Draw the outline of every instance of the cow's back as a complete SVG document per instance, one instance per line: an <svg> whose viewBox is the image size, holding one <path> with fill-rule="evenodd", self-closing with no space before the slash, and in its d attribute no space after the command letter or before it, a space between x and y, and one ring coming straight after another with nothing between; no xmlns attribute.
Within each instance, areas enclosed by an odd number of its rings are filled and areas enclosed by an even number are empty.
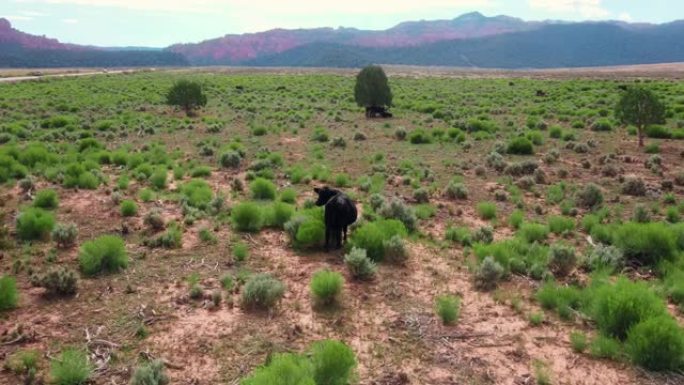
<svg viewBox="0 0 684 385"><path fill-rule="evenodd" d="M356 221L358 214L356 207L351 199L346 194L339 194L330 200L325 206L325 221L326 225L341 228L350 225Z"/></svg>

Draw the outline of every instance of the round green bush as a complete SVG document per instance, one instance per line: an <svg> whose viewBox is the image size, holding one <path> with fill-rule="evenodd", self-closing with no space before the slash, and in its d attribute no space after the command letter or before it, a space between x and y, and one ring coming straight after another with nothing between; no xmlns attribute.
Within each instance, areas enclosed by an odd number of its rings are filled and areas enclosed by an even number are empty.
<svg viewBox="0 0 684 385"><path fill-rule="evenodd" d="M49 237L50 233L53 229L55 225L55 218L52 213L39 208L30 207L22 211L17 218L16 223L17 233L20 239L25 240L34 240L43 239Z"/></svg>
<svg viewBox="0 0 684 385"><path fill-rule="evenodd" d="M311 351L311 361L313 368L313 375L316 385L349 385L354 377L354 371L357 364L355 355L352 349L342 342L334 340L324 340L313 343Z"/></svg>
<svg viewBox="0 0 684 385"><path fill-rule="evenodd" d="M280 200L283 202L293 204L297 201L296 200L297 194L295 190L291 188L287 188L287 189L282 190L280 194Z"/></svg>
<svg viewBox="0 0 684 385"><path fill-rule="evenodd" d="M242 305L248 308L270 309L278 303L284 294L285 288L284 284L275 278L268 274L258 274L249 279L245 285L242 292Z"/></svg>
<svg viewBox="0 0 684 385"><path fill-rule="evenodd" d="M125 200L121 202L120 207L120 211L122 216L127 217L131 217L136 215L138 210L137 204L134 201L130 200Z"/></svg>
<svg viewBox="0 0 684 385"><path fill-rule="evenodd" d="M45 189L37 192L37 193L32 204L36 207L46 209L56 209L59 203L58 196L56 191L52 189Z"/></svg>
<svg viewBox="0 0 684 385"><path fill-rule="evenodd" d="M614 234L614 245L623 251L625 258L637 261L646 265L653 265L665 260L671 260L676 256L677 248L675 236L668 225L661 223L638 223L630 222L618 227Z"/></svg>
<svg viewBox="0 0 684 385"><path fill-rule="evenodd" d="M516 137L509 142L507 147L507 151L509 154L524 155L533 155L534 153L533 143L528 139L524 137Z"/></svg>
<svg viewBox="0 0 684 385"><path fill-rule="evenodd" d="M270 362L266 365L257 368L251 375L240 382L241 385L318 385L313 378L313 370L311 364L304 356L288 353L280 353L272 356Z"/></svg>
<svg viewBox="0 0 684 385"><path fill-rule="evenodd" d="M2 276L0 279L0 311L4 311L12 309L16 307L18 303L18 291L16 286L16 282L15 278L8 276Z"/></svg>
<svg viewBox="0 0 684 385"><path fill-rule="evenodd" d="M150 176L149 180L152 186L159 190L165 189L167 185L167 169L160 167Z"/></svg>
<svg viewBox="0 0 684 385"><path fill-rule="evenodd" d="M250 183L250 188L251 194L253 199L262 200L274 200L276 197L276 186L270 181L266 179L261 178L257 178Z"/></svg>
<svg viewBox="0 0 684 385"><path fill-rule="evenodd" d="M368 258L366 250L361 248L353 247L349 253L344 257L344 261L352 277L358 280L369 280L374 277L376 270L376 265L372 260Z"/></svg>
<svg viewBox="0 0 684 385"><path fill-rule="evenodd" d="M321 305L332 305L337 299L342 290L342 288L344 281L342 275L336 272L328 270L322 270L314 273L310 285L311 292L316 301Z"/></svg>
<svg viewBox="0 0 684 385"><path fill-rule="evenodd" d="M74 348L68 348L61 353L58 357L52 360L50 368L50 375L52 379L52 383L56 385L83 385L87 383L92 373L92 367L85 352Z"/></svg>
<svg viewBox="0 0 684 385"><path fill-rule="evenodd" d="M633 282L624 277L619 279L612 285L606 285L598 289L594 296L594 318L599 329L609 336L624 340L633 326L647 319L665 314L666 310L663 300L656 295L644 282Z"/></svg>
<svg viewBox="0 0 684 385"><path fill-rule="evenodd" d="M290 220L294 214L295 210L293 206L289 204L281 202L275 202L270 208L270 213L269 224L276 227L283 228L284 224Z"/></svg>
<svg viewBox="0 0 684 385"><path fill-rule="evenodd" d="M182 186L181 191L187 204L197 209L204 210L208 208L213 198L213 191L206 181L199 179L193 179Z"/></svg>
<svg viewBox="0 0 684 385"><path fill-rule="evenodd" d="M497 214L497 209L495 204L491 202L481 202L477 204L476 209L479 217L484 220L491 220L496 218Z"/></svg>
<svg viewBox="0 0 684 385"><path fill-rule="evenodd" d="M517 232L518 235L528 243L541 242L547 239L549 231L548 227L542 224L534 223L523 223Z"/></svg>
<svg viewBox="0 0 684 385"><path fill-rule="evenodd" d="M103 235L93 240L83 243L80 249L79 258L80 268L84 275L89 276L93 276L105 272L115 272L128 266L128 257L123 239L117 236L109 235Z"/></svg>
<svg viewBox="0 0 684 385"><path fill-rule="evenodd" d="M456 322L459 316L460 310L460 298L456 296L450 295L442 295L437 297L435 303L435 308L437 313L442 321L444 325L451 325Z"/></svg>
<svg viewBox="0 0 684 385"><path fill-rule="evenodd" d="M242 158L238 152L233 150L229 150L221 154L219 162L223 168L238 168L242 160Z"/></svg>
<svg viewBox="0 0 684 385"><path fill-rule="evenodd" d="M374 261L380 261L384 258L386 250L385 249L386 244L385 242L398 235L402 238L407 235L407 230L403 223L398 220L390 219L365 223L353 232L350 240L351 246L366 250L368 258Z"/></svg>
<svg viewBox="0 0 684 385"><path fill-rule="evenodd" d="M231 216L233 223L238 231L256 232L260 230L264 224L262 208L258 204L251 202L244 202L239 204L232 209Z"/></svg>
<svg viewBox="0 0 684 385"><path fill-rule="evenodd" d="M322 220L314 219L309 219L300 224L295 237L295 245L300 248L313 248L318 247L325 241L325 225Z"/></svg>
<svg viewBox="0 0 684 385"><path fill-rule="evenodd" d="M633 362L650 370L658 371L669 370L676 370L681 369L684 363L684 333L676 321L669 316L661 316L648 319L634 326L628 333L626 343L626 350L628 354Z"/></svg>

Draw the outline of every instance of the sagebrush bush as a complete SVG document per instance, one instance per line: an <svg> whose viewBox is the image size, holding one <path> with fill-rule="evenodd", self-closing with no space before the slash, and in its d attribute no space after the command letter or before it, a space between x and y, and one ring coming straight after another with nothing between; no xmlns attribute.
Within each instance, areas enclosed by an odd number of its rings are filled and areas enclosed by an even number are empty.
<svg viewBox="0 0 684 385"><path fill-rule="evenodd" d="M601 188L594 184L593 183L589 183L582 189L578 191L575 197L575 204L580 207L585 209L592 210L599 208L602 204L604 200L603 195Z"/></svg>
<svg viewBox="0 0 684 385"><path fill-rule="evenodd" d="M9 276L5 275L5 276L0 277L0 311L4 311L13 309L17 306L19 297L18 291L16 285L16 281L14 277Z"/></svg>
<svg viewBox="0 0 684 385"><path fill-rule="evenodd" d="M384 258L386 250L385 247L385 242L395 236L404 237L408 234L406 228L401 221L391 219L364 223L353 232L350 239L350 244L354 247L365 249L369 258L374 261L380 261Z"/></svg>
<svg viewBox="0 0 684 385"><path fill-rule="evenodd" d="M257 178L251 182L249 186L252 198L258 200L274 200L277 194L276 191L276 187L274 183L266 179L261 178Z"/></svg>
<svg viewBox="0 0 684 385"><path fill-rule="evenodd" d="M480 218L484 220L491 220L496 218L497 214L497 209L495 204L491 202L481 202L477 204L476 210Z"/></svg>
<svg viewBox="0 0 684 385"><path fill-rule="evenodd" d="M269 309L275 306L280 300L284 294L285 288L284 284L282 282L268 274L257 274L249 279L245 285L242 292L242 303L245 308Z"/></svg>
<svg viewBox="0 0 684 385"><path fill-rule="evenodd" d="M293 204L296 203L297 194L296 190L295 190L291 188L286 188L281 191L280 196L280 201L287 203Z"/></svg>
<svg viewBox="0 0 684 385"><path fill-rule="evenodd" d="M76 243L78 235L78 229L76 225L72 223L64 224L60 224L62 223L56 225L51 234L53 239L56 243L58 248L62 248L63 249L73 247Z"/></svg>
<svg viewBox="0 0 684 385"><path fill-rule="evenodd" d="M617 359L622 353L622 346L619 340L602 335L598 335L595 339L593 339L589 346L589 351L592 357L598 358L611 359Z"/></svg>
<svg viewBox="0 0 684 385"><path fill-rule="evenodd" d="M161 211L158 209L152 209L146 214L144 218L143 223L150 228L155 231L159 231L165 229L165 222L162 215Z"/></svg>
<svg viewBox="0 0 684 385"><path fill-rule="evenodd" d="M646 195L646 187L645 183L642 178L634 177L627 177L624 182L622 186L622 193L626 195L637 196L642 196Z"/></svg>
<svg viewBox="0 0 684 385"><path fill-rule="evenodd" d="M210 186L205 180L198 179L194 179L184 184L181 188L181 192L183 196L183 200L190 206L200 210L204 210L208 208L213 197L213 192Z"/></svg>
<svg viewBox="0 0 684 385"><path fill-rule="evenodd" d="M379 215L386 219L395 219L402 222L408 231L413 231L416 229L417 219L416 214L414 209L407 205L401 200L397 198L393 198L384 202L378 211Z"/></svg>
<svg viewBox="0 0 684 385"><path fill-rule="evenodd" d="M583 301L583 294L581 290L573 286L560 286L553 282L546 282L537 292L535 297L540 304L544 309L556 311L562 319L572 319L575 311L579 309Z"/></svg>
<svg viewBox="0 0 684 385"><path fill-rule="evenodd" d="M472 241L476 243L491 244L494 239L494 232L492 228L488 226L484 226L477 229L472 235Z"/></svg>
<svg viewBox="0 0 684 385"><path fill-rule="evenodd" d="M456 296L448 294L437 296L435 302L435 306L436 312L442 321L443 325L451 325L455 323L458 319L460 312L460 298Z"/></svg>
<svg viewBox="0 0 684 385"><path fill-rule="evenodd" d="M101 273L115 272L128 266L128 256L126 252L124 240L119 237L111 235L104 235L90 241L84 242L80 248L79 257L80 268L84 275L91 276Z"/></svg>
<svg viewBox="0 0 684 385"><path fill-rule="evenodd" d="M625 265L624 256L621 250L616 247L598 244L592 248L587 257L587 265L593 270L601 270L606 269L612 272L619 271Z"/></svg>
<svg viewBox="0 0 684 385"><path fill-rule="evenodd" d="M20 239L25 240L35 240L48 238L55 225L55 218L53 214L40 208L29 207L23 210L17 217L16 224L17 233Z"/></svg>
<svg viewBox="0 0 684 385"><path fill-rule="evenodd" d="M290 353L279 353L273 355L267 365L261 366L254 370L251 375L241 381L239 385L317 385L313 377L313 369L311 363L304 356Z"/></svg>
<svg viewBox="0 0 684 385"><path fill-rule="evenodd" d="M242 262L246 260L249 255L249 248L247 244L243 242L236 242L232 247L232 252L233 256L237 262Z"/></svg>
<svg viewBox="0 0 684 385"><path fill-rule="evenodd" d="M479 265L475 273L475 287L481 290L491 290L495 288L504 275L504 267L496 261L492 256L487 256Z"/></svg>
<svg viewBox="0 0 684 385"><path fill-rule="evenodd" d="M144 239L143 244L148 247L155 248L161 247L169 249L176 249L182 247L182 236L183 232L180 226L175 222L171 222L165 232L153 238Z"/></svg>
<svg viewBox="0 0 684 385"><path fill-rule="evenodd" d="M53 267L41 274L33 274L30 279L33 286L41 287L45 288L48 295L61 295L65 296L75 294L78 288L78 278L76 273L72 270L62 267Z"/></svg>
<svg viewBox="0 0 684 385"><path fill-rule="evenodd" d="M318 219L309 219L300 224L297 230L295 238L295 245L298 247L303 249L319 247L325 240L325 225L323 221Z"/></svg>
<svg viewBox="0 0 684 385"><path fill-rule="evenodd" d="M577 256L574 248L573 247L561 244L553 244L549 250L549 267L554 274L562 277L568 275L575 267L577 263Z"/></svg>
<svg viewBox="0 0 684 385"><path fill-rule="evenodd" d="M446 197L450 199L468 199L468 190L463 183L459 182L451 181L445 191Z"/></svg>
<svg viewBox="0 0 684 385"><path fill-rule="evenodd" d="M295 213L295 208L291 205L286 203L280 202L276 202L266 209L265 217L268 226L273 226L279 228L283 228L285 223L289 221Z"/></svg>
<svg viewBox="0 0 684 385"><path fill-rule="evenodd" d="M676 256L677 252L676 238L669 226L663 223L640 223L628 222L618 227L613 234L613 244L623 251L624 255L627 259L634 260L646 265L654 265L662 261L671 260Z"/></svg>
<svg viewBox="0 0 684 385"><path fill-rule="evenodd" d="M528 139L524 137L516 137L509 141L507 148L507 152L510 154L523 155L530 155L534 154L534 150L533 143Z"/></svg>
<svg viewBox="0 0 684 385"><path fill-rule="evenodd" d="M58 196L56 191L52 189L45 189L37 192L33 202L33 205L36 207L46 209L55 209L59 206L59 201Z"/></svg>
<svg viewBox="0 0 684 385"><path fill-rule="evenodd" d="M626 278L619 278L615 284L602 286L596 290L593 301L594 305L593 311L595 320L599 329L607 335L622 340L626 338L629 331L633 326L647 319L665 314L666 310L663 300L656 295L644 282L633 282Z"/></svg>
<svg viewBox="0 0 684 385"><path fill-rule="evenodd" d="M522 239L529 243L537 242L541 242L545 240L548 236L549 231L548 227L542 224L534 223L523 223L520 227L517 233Z"/></svg>
<svg viewBox="0 0 684 385"><path fill-rule="evenodd" d="M242 158L238 152L233 150L228 150L222 153L219 160L220 165L224 168L239 168Z"/></svg>
<svg viewBox="0 0 684 385"><path fill-rule="evenodd" d="M582 353L588 348L588 343L586 334L579 332L574 331L570 335L570 340L571 346L574 351L578 353Z"/></svg>
<svg viewBox="0 0 684 385"><path fill-rule="evenodd" d="M384 259L391 263L400 265L405 264L409 257L409 253L406 247L406 245L403 239L400 235L394 235L389 239L384 241Z"/></svg>
<svg viewBox="0 0 684 385"><path fill-rule="evenodd" d="M167 385L170 381L166 373L164 362L160 360L155 360L153 361L147 362L137 367L132 376L130 383L130 385Z"/></svg>
<svg viewBox="0 0 684 385"><path fill-rule="evenodd" d="M322 270L315 273L312 277L310 285L311 292L317 303L324 306L334 304L337 300L341 292L344 281L342 275L336 272L328 270Z"/></svg>
<svg viewBox="0 0 684 385"><path fill-rule="evenodd" d="M551 232L558 235L568 233L574 230L575 226L575 222L573 219L562 216L553 216L548 219L548 227Z"/></svg>
<svg viewBox="0 0 684 385"><path fill-rule="evenodd" d="M238 231L256 232L260 230L264 224L263 212L261 207L257 204L252 202L244 202L238 204L232 208L231 217L233 223Z"/></svg>
<svg viewBox="0 0 684 385"><path fill-rule="evenodd" d="M457 227L449 226L445 233L445 240L458 243L465 247L471 245L473 241L471 233L468 227Z"/></svg>
<svg viewBox="0 0 684 385"><path fill-rule="evenodd" d="M355 354L352 349L342 342L334 340L323 340L313 344L311 350L311 361L313 368L313 376L316 385L346 385L351 383L354 379L355 369L357 365Z"/></svg>
<svg viewBox="0 0 684 385"><path fill-rule="evenodd" d="M376 266L374 262L369 258L368 258L366 250L361 248L353 247L349 253L344 256L344 261L352 277L359 280L370 280L375 276Z"/></svg>
<svg viewBox="0 0 684 385"><path fill-rule="evenodd" d="M84 351L73 348L67 348L60 355L51 361L50 374L52 381L55 385L85 385L92 375L93 366L89 363L87 355Z"/></svg>
<svg viewBox="0 0 684 385"><path fill-rule="evenodd" d="M508 222L512 229L518 230L521 226L524 220L524 212L520 210L514 210L509 217Z"/></svg>
<svg viewBox="0 0 684 385"><path fill-rule="evenodd" d="M127 217L135 216L137 213L138 209L137 205L134 201L130 200L125 200L121 202L120 207L120 211L122 216Z"/></svg>
<svg viewBox="0 0 684 385"><path fill-rule="evenodd" d="M645 320L637 324L628 331L626 342L626 351L632 361L637 364L649 370L660 371L667 370L671 371L681 369L684 365L684 333L676 321L670 316L664 315Z"/></svg>

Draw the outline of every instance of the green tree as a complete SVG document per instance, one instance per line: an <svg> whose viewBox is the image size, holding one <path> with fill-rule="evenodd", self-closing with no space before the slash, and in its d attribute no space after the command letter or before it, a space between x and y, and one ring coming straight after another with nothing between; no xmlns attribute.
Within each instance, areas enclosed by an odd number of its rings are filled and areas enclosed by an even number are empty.
<svg viewBox="0 0 684 385"><path fill-rule="evenodd" d="M188 116L192 116L195 109L205 106L207 102L207 98L203 91L202 87L199 83L186 80L181 80L176 82L167 94L167 104L169 105L181 107L185 111Z"/></svg>
<svg viewBox="0 0 684 385"><path fill-rule="evenodd" d="M357 75L355 89L355 100L358 105L362 107L391 107L393 97L389 86L387 77L381 66L367 66Z"/></svg>
<svg viewBox="0 0 684 385"><path fill-rule="evenodd" d="M647 89L639 87L630 87L623 95L616 106L615 115L623 124L630 124L636 126L638 135L639 147L644 147L644 142L645 130L649 125L656 124L661 124L665 122L665 106L653 92Z"/></svg>

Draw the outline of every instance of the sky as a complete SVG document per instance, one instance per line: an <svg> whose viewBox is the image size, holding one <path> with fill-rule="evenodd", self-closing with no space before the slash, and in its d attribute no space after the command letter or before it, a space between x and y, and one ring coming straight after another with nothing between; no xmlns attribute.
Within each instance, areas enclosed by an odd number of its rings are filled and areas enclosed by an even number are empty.
<svg viewBox="0 0 684 385"><path fill-rule="evenodd" d="M277 28L350 27L376 30L389 28L403 21L416 20L451 19L463 13L478 11L488 16L507 15L529 20L571 20L575 21L605 19L660 23L684 17L684 1L678 0L419 0L377 0L373 2L366 0L0 0L0 17L8 18L15 28L29 33L56 38L63 42L102 46L133 46L162 47L181 42L196 42L235 33L257 32Z"/></svg>

